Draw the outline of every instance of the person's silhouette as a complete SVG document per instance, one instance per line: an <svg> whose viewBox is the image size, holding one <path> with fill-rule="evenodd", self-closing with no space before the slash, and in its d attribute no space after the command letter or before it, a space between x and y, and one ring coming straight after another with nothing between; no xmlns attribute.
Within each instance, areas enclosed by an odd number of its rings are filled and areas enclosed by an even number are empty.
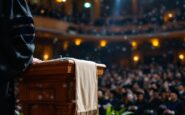
<svg viewBox="0 0 185 115"><path fill-rule="evenodd" d="M15 102L14 101L14 87L13 82L16 77L24 71L33 60L33 52L35 47L34 44L35 34L35 30L31 13L27 4L25 0L0 0L0 115L14 115Z"/></svg>

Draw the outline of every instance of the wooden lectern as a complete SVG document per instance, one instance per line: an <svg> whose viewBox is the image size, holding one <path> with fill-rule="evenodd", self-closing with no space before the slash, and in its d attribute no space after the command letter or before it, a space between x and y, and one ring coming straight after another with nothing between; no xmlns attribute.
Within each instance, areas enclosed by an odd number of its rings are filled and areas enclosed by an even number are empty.
<svg viewBox="0 0 185 115"><path fill-rule="evenodd" d="M75 66L73 61L67 60L53 60L49 61L38 64L31 65L28 69L22 76L20 81L18 84L19 93L18 94L18 98L22 107L22 111L24 115L74 115L76 114L75 93ZM105 65L101 64L97 64L97 75L100 76L102 75L105 67Z"/></svg>

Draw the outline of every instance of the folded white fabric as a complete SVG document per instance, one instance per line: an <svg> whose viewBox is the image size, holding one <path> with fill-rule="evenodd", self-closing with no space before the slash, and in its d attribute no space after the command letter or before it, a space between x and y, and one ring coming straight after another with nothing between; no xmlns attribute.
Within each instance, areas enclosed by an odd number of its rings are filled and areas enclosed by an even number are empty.
<svg viewBox="0 0 185 115"><path fill-rule="evenodd" d="M80 113L91 112L98 109L97 105L98 105L97 93L98 89L97 72L97 68L96 63L92 62L93 61L88 61L82 60L71 58L66 58L73 60L75 63L76 81L76 94L77 114Z"/></svg>

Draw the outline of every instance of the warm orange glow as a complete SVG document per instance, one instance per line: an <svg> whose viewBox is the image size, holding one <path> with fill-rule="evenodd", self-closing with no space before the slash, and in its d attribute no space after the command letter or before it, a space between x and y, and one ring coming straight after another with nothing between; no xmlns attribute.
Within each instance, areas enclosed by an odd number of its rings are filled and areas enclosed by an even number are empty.
<svg viewBox="0 0 185 115"><path fill-rule="evenodd" d="M136 62L137 62L141 59L140 58L138 55L134 55L133 57L133 61Z"/></svg>
<svg viewBox="0 0 185 115"><path fill-rule="evenodd" d="M62 3L62 0L56 0L57 3Z"/></svg>
<svg viewBox="0 0 185 115"><path fill-rule="evenodd" d="M65 51L68 49L68 45L69 46L67 41L66 40L63 44L63 50Z"/></svg>
<svg viewBox="0 0 185 115"><path fill-rule="evenodd" d="M46 52L43 56L43 60L48 60L49 58L49 56Z"/></svg>
<svg viewBox="0 0 185 115"><path fill-rule="evenodd" d="M83 41L79 38L75 39L75 44L76 46L80 46L82 42Z"/></svg>
<svg viewBox="0 0 185 115"><path fill-rule="evenodd" d="M174 12L167 12L164 16L164 21L167 22L171 20L174 16L175 15Z"/></svg>
<svg viewBox="0 0 185 115"><path fill-rule="evenodd" d="M56 0L57 4L58 3L66 2L66 0Z"/></svg>
<svg viewBox="0 0 185 115"><path fill-rule="evenodd" d="M179 54L179 58L180 60L184 60L185 56L184 58L184 54Z"/></svg>
<svg viewBox="0 0 185 115"><path fill-rule="evenodd" d="M131 46L132 44L132 48L135 48L133 49L137 48L137 42L136 41L132 41Z"/></svg>
<svg viewBox="0 0 185 115"><path fill-rule="evenodd" d="M158 39L156 38L154 39L152 39L151 42L153 47L159 47L160 45L160 43Z"/></svg>
<svg viewBox="0 0 185 115"><path fill-rule="evenodd" d="M168 13L168 17L171 18L173 18L173 13Z"/></svg>
<svg viewBox="0 0 185 115"><path fill-rule="evenodd" d="M107 45L107 41L105 40L101 40L100 43L101 48L102 47L106 47Z"/></svg>

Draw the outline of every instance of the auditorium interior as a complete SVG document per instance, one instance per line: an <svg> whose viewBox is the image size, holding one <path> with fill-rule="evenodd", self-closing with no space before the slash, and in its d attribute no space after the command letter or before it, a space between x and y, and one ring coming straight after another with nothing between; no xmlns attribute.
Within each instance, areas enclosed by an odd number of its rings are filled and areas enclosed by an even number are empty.
<svg viewBox="0 0 185 115"><path fill-rule="evenodd" d="M107 65L99 68L98 87L98 107L99 115L185 115L185 0L27 0L29 6L33 15L36 32L36 37L35 41L36 47L34 54L35 57L44 61L55 60L68 57L93 61L97 63ZM47 101L47 94L49 95L58 91L57 89L60 79L54 76L54 71L56 76L60 73L59 64L55 67L50 61L48 65L37 66L33 66L33 69L28 70L29 74L26 76L31 76L31 74L38 76L41 71L43 77L45 75L48 83L54 85L51 89L46 87L50 85L43 85L35 84L39 87L45 88L45 92L43 92L39 99L45 101L33 106L30 101L25 110L22 109L27 101L23 93L21 98L26 101L22 102L17 102L17 111L27 113L27 115L75 115L73 106L69 104L64 107L56 113L57 108ZM69 94L73 94L73 90L69 90L66 94L58 93L53 97L64 102L66 98L75 98ZM39 90L33 90L34 86L29 84L31 99L32 103L37 100L36 94L40 95ZM68 70L71 64L64 62L63 64L68 67L61 68L66 72L63 76L69 76L75 73L69 75ZM62 82L75 81L73 78L66 79ZM53 69L49 67L45 69L42 69L43 66L52 66ZM20 91L27 92L21 86ZM53 81L48 75L53 74ZM28 83L30 79L26 79L24 82ZM37 83L33 77L32 81ZM38 80L43 79L41 76ZM23 83L20 85L26 85Z"/></svg>

